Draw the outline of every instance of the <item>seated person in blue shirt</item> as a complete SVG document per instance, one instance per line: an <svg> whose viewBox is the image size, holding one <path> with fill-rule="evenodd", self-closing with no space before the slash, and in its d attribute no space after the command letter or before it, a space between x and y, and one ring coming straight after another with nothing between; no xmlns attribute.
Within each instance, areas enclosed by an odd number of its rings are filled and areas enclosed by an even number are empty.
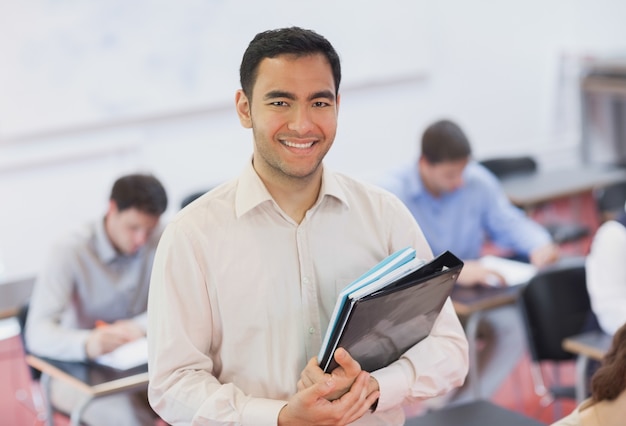
<svg viewBox="0 0 626 426"><path fill-rule="evenodd" d="M147 324L147 305L149 282L155 250L161 234L160 218L167 206L167 196L162 184L152 175L132 174L117 178L112 188L106 213L95 220L71 233L56 244L39 273L30 303L25 333L27 348L35 355L66 361L87 361L114 350L125 343L145 336ZM87 425L144 425L153 424L157 416L149 407L146 390L129 393L120 393L99 397L88 404L81 419ZM85 398L85 394L79 389L61 380L52 379L50 386L50 399L55 409L68 413Z"/></svg>
<svg viewBox="0 0 626 426"><path fill-rule="evenodd" d="M471 159L471 148L467 137L458 125L448 120L434 122L424 131L421 142L421 154L416 162L390 176L382 185L395 194L404 202L418 222L435 255L448 249L464 260L465 264L457 282L464 286L505 284L504 277L496 271L486 267L479 261L487 240L518 258L527 259L535 266L541 267L557 260L559 253L548 232L509 201L497 179L490 171ZM525 349L523 329L515 306L510 305L486 311L478 329L480 359L489 359L480 371L481 393L490 395L514 368ZM462 392L455 397L462 400L464 396ZM468 318L460 318L464 323Z"/></svg>
<svg viewBox="0 0 626 426"><path fill-rule="evenodd" d="M548 232L509 201L496 177L484 167L471 159L471 148L467 137L458 125L448 120L441 120L429 126L422 135L421 154L417 162L410 165L389 178L382 185L395 194L405 203L419 223L435 255L449 249L466 262L458 281L461 285L492 284L494 279L504 281L498 273L483 266L479 261L485 243L489 240L499 247L510 251L518 257L527 258L534 266L541 267L557 260L559 253Z"/></svg>

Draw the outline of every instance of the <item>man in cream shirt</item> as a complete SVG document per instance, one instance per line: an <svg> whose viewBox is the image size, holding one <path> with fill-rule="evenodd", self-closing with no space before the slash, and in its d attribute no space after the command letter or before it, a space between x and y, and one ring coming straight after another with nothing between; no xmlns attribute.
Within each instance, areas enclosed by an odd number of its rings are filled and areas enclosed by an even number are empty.
<svg viewBox="0 0 626 426"><path fill-rule="evenodd" d="M468 369L467 340L449 299L429 336L389 366L373 372L364 372L345 350L338 349L334 355L340 367L325 375L315 359L340 289L388 255L409 245L416 249L418 258L432 259L432 254L417 223L403 204L390 193L329 170L321 163L336 137L340 74L339 56L327 40L313 31L293 27L259 33L246 49L240 69L242 89L236 93L236 108L242 125L253 130L254 144L252 160L237 178L219 186L184 208L167 227L158 246L151 282L149 305L149 396L152 407L171 424L200 424L285 425L296 424L339 425L352 423L403 425L402 402L441 395L462 384Z"/></svg>

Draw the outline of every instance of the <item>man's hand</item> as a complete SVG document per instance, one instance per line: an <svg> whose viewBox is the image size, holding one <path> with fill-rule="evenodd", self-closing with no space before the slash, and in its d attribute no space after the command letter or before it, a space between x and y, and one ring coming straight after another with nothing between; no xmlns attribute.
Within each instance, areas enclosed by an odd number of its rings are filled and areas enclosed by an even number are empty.
<svg viewBox="0 0 626 426"><path fill-rule="evenodd" d="M473 260L465 261L457 282L459 285L469 287L477 285L500 286L506 285L506 279L499 273L482 265L479 261Z"/></svg>
<svg viewBox="0 0 626 426"><path fill-rule="evenodd" d="M316 357L311 359L301 374L301 378L297 385L299 391L312 386L317 383L321 383L331 379L335 383L334 390L326 396L331 401L339 398L349 391L361 371L360 364L350 356L350 355L344 348L338 348L334 354L334 358L339 366L329 374L324 373L322 369L320 368Z"/></svg>
<svg viewBox="0 0 626 426"><path fill-rule="evenodd" d="M314 383L310 386L300 389L300 382L298 392L290 398L288 402L279 413L278 426L309 424L320 425L346 425L356 420L365 414L379 397L379 391L370 392L371 379L369 373L361 371L357 376L350 389L338 399L329 401L330 395L337 392L337 384L331 377L322 382Z"/></svg>
<svg viewBox="0 0 626 426"><path fill-rule="evenodd" d="M101 355L112 351L124 344L142 337L144 334L143 330L131 320L121 320L111 324L106 324L100 325L92 330L86 342L86 354L89 359L93 359Z"/></svg>
<svg viewBox="0 0 626 426"><path fill-rule="evenodd" d="M554 262L558 259L560 255L558 246L551 243L546 245L539 247L532 251L529 257L531 263L535 266L539 268L550 264Z"/></svg>

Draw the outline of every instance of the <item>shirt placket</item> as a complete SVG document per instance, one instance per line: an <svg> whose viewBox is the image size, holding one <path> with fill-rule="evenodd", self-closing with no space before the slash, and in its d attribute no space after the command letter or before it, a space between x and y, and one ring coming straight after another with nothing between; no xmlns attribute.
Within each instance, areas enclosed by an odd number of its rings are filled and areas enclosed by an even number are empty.
<svg viewBox="0 0 626 426"><path fill-rule="evenodd" d="M296 233L296 241L298 249L298 254L300 266L300 279L301 297L303 333L307 360L316 355L321 343L321 336L320 311L317 279L314 272L313 261L313 257L309 247L306 222L306 218L298 227Z"/></svg>

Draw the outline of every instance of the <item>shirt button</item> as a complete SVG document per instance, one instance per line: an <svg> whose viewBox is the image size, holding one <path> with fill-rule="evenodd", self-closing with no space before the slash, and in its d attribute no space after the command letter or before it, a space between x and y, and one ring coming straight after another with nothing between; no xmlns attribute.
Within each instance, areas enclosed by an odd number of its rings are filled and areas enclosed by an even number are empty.
<svg viewBox="0 0 626 426"><path fill-rule="evenodd" d="M315 330L315 329L314 327L310 327L309 330L309 334L312 334L310 335L314 334Z"/></svg>
<svg viewBox="0 0 626 426"><path fill-rule="evenodd" d="M304 277L302 281L304 283L302 284L307 284L309 283L309 279L306 277Z"/></svg>

